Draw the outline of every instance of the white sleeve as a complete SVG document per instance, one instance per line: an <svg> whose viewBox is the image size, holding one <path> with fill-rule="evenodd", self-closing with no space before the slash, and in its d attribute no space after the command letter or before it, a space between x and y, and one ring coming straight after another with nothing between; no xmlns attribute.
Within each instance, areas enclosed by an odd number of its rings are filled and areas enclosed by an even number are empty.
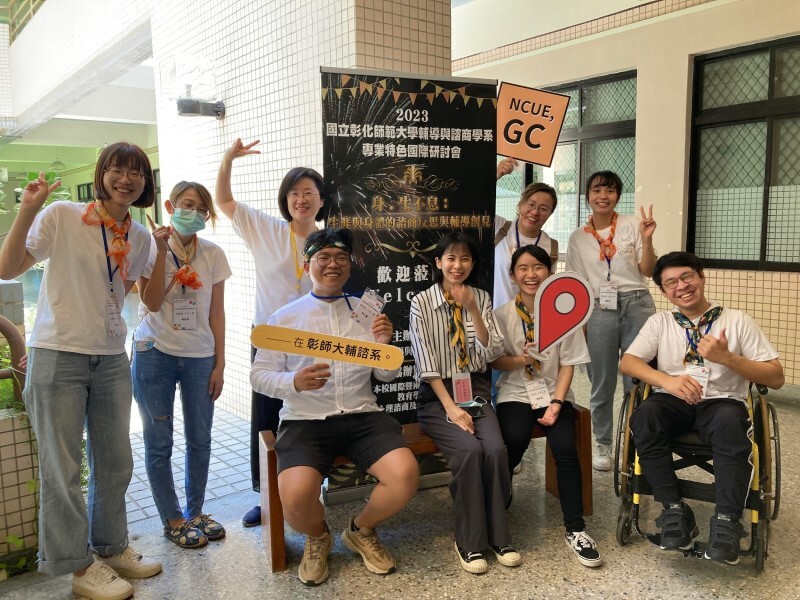
<svg viewBox="0 0 800 600"><path fill-rule="evenodd" d="M286 400L295 397L298 393L294 386L294 372L287 371L287 353L264 349L259 349L251 367L250 376L251 386L255 391L270 397ZM268 324L273 325L279 324L273 314L268 320Z"/></svg>
<svg viewBox="0 0 800 600"><path fill-rule="evenodd" d="M57 228L58 214L58 204L54 203L46 207L36 216L26 239L26 250L39 262L43 261L50 257L52 252Z"/></svg>
<svg viewBox="0 0 800 600"><path fill-rule="evenodd" d="M658 352L659 341L663 335L661 330L664 319L663 313L658 313L650 316L626 351L626 354L630 354L639 358L648 363L657 356Z"/></svg>

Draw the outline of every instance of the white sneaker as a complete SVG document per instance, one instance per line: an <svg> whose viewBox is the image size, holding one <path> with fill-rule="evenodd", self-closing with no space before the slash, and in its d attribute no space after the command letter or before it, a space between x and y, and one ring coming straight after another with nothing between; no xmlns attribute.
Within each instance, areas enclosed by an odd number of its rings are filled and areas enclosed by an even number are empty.
<svg viewBox="0 0 800 600"><path fill-rule="evenodd" d="M131 596L134 591L133 586L122 578L111 568L101 561L97 561L90 565L82 576L73 575L72 590L74 594L94 600L123 600Z"/></svg>
<svg viewBox="0 0 800 600"><path fill-rule="evenodd" d="M120 554L109 557L99 557L103 562L124 577L137 579L138 578L147 578L157 574L162 571L162 566L160 562L154 559L145 557L129 546Z"/></svg>
<svg viewBox="0 0 800 600"><path fill-rule="evenodd" d="M592 459L593 468L598 471L610 471L612 468L612 454L611 447L607 445L596 443L594 448L593 461Z"/></svg>

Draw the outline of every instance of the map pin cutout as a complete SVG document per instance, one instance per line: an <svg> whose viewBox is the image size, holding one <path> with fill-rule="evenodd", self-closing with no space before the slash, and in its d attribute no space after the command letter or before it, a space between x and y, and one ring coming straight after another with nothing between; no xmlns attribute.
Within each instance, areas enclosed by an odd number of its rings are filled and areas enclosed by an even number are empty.
<svg viewBox="0 0 800 600"><path fill-rule="evenodd" d="M540 286L535 298L535 321L538 331L538 352L542 353L551 346L558 343L568 335L584 325L588 321L593 309L593 298L590 286L584 278L575 272L562 272L549 278Z"/></svg>

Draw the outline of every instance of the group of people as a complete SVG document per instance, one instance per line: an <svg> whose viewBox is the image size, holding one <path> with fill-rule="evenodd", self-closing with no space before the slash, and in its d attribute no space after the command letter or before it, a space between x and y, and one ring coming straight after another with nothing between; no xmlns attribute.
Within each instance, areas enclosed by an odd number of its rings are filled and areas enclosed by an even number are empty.
<svg viewBox="0 0 800 600"><path fill-rule="evenodd" d="M353 242L349 230L316 228L325 202L322 176L312 169L294 168L285 175L277 195L281 219L234 200L231 183L233 161L260 151L238 139L222 156L214 203L206 187L194 182L177 183L165 204L171 226L152 226L152 236L129 216L129 207L151 207L156 196L148 157L134 145L119 142L102 150L95 172L96 201L85 205L57 201L39 212L53 188L42 176L23 190L20 211L0 251L0 278L14 278L41 260L46 262L37 315L30 338L25 402L40 446L40 570L55 576L73 572L73 591L93 599L126 598L133 590L125 578L149 577L161 571L161 564L134 551L128 543L124 496L133 470L128 431L132 393L142 417L148 478L167 539L184 548L198 548L226 536L224 527L202 511L208 474L214 403L222 391L225 362L224 282L232 272L220 247L196 235L222 211L254 256L256 279L255 325L264 323L383 343L391 341L395 326L381 313L366 328L351 317L355 300L343 290L349 277ZM434 285L412 298L409 329L419 385L416 413L422 430L436 442L451 469L456 558L468 573L487 572L486 551L504 566L517 567L523 560L513 545L506 512L512 501L511 481L528 446L533 424L542 426L554 455L566 542L581 563L592 568L603 563L595 543L585 530L571 383L576 365L587 364L592 384L590 404L595 440L594 469L610 470L613 405L620 354L622 372L653 384L659 391L635 413L631 426L643 467L664 510L658 521L663 548L685 548L698 533L691 510L681 499L669 461L669 438L682 428L697 427L713 449L720 480L707 557L732 563L737 559L750 456L747 415L742 406L748 380L780 388L784 376L775 351L749 316L706 301L702 265L692 254L674 252L655 260L652 209L640 219L615 212L623 186L617 174L604 170L589 177L586 188L591 218L570 236L566 265L589 280L596 305L584 332L575 332L544 353L536 352L535 295L558 259L558 246L541 229L558 204L555 190L543 183L525 188L514 221L496 220L494 295L474 286L480 260L475 241L460 231L443 235L433 253ZM418 467L396 420L379 408L369 380L390 381L398 371L253 349L251 465L254 490L259 480L257 433L263 429L275 430L279 490L287 523L307 538L298 578L309 586L326 581L332 538L318 493L336 455L346 455L379 481L362 510L350 519L340 537L372 573L392 573L397 562L376 533L376 527L408 505L418 486ZM179 506L171 465L175 386L180 385L186 441L186 507ZM119 310L135 282L139 289L142 320L133 335L132 367L124 350L126 329ZM90 470L88 515L79 483L83 427ZM676 310L657 314L644 277L651 276ZM260 506L242 519L245 526L260 524ZM498 178L510 170L513 160L498 165Z"/></svg>

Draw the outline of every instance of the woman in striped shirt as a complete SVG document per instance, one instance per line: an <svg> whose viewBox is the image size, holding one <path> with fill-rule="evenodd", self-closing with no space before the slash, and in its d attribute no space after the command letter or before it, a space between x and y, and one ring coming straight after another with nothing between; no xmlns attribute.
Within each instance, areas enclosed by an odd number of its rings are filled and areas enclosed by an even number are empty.
<svg viewBox="0 0 800 600"><path fill-rule="evenodd" d="M470 573L484 573L489 569L482 552L490 547L501 564L511 567L521 564L521 557L512 546L505 510L511 492L507 453L495 413L485 400L490 394L488 363L503 353L502 338L495 323L489 293L471 286L478 272L478 252L475 240L460 232L454 232L442 237L435 250L434 285L412 298L410 312L410 335L420 385L417 400L417 414L421 429L435 441L442 452L453 475L450 488L455 514L455 548L462 567Z"/></svg>

